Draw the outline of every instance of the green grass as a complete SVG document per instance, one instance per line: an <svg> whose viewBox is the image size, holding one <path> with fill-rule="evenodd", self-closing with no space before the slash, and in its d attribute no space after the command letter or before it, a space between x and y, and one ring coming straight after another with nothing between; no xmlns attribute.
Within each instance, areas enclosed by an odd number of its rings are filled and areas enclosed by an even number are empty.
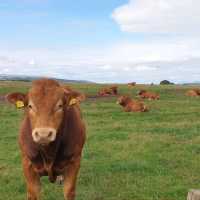
<svg viewBox="0 0 200 200"><path fill-rule="evenodd" d="M185 199L189 188L200 188L200 98L187 98L184 94L189 87L183 86L144 86L140 85L130 91L125 85L119 85L121 94L130 94L134 97L136 93L139 89L144 88L160 93L161 99L157 101L144 101L151 109L149 113L128 113L122 112L122 108L115 104L117 98L101 99L93 100L89 99L82 104L82 110L87 126L87 141L84 152L80 174L77 187L77 200L181 200ZM22 111L16 110L14 107L0 102L0 200L20 200L25 199L25 187L20 160L20 156L17 142L18 128L23 115ZM63 200L62 187L49 183L45 176L42 180L43 187L42 194L42 200ZM0 94L5 94L11 91L27 91L30 85L26 83L16 83L4 82L0 84ZM73 84L72 87L76 88L83 92L93 95L97 92L101 85L90 84L86 85Z"/></svg>

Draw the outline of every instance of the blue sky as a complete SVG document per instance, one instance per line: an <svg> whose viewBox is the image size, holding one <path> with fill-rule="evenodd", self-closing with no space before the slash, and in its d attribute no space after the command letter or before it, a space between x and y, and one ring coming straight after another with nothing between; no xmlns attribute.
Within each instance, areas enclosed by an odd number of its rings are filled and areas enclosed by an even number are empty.
<svg viewBox="0 0 200 200"><path fill-rule="evenodd" d="M25 1L17 0L12 0L8 1L0 2L0 10L1 14L0 23L4 25L4 28L1 32L1 41L6 43L14 44L15 46L24 47L30 46L37 47L45 45L45 47L62 47L68 45L84 45L88 46L99 45L103 43L111 42L123 37L123 33L120 32L118 26L111 18L111 14L114 9L125 2L124 0L113 0L105 1L107 0L95 1L87 0L71 1L61 0L57 1L47 0L23 0Z"/></svg>
<svg viewBox="0 0 200 200"><path fill-rule="evenodd" d="M200 31L200 2L197 0L183 0L178 2L174 0L101 0L97 1L91 0L78 0L74 1L58 0L2 0L0 3L0 22L1 26L0 39L0 74L18 74L50 76L69 79L85 79L98 82L123 82L136 81L141 83L158 82L163 79L168 79L175 82L182 82L199 81L200 75L200 40L198 36Z"/></svg>

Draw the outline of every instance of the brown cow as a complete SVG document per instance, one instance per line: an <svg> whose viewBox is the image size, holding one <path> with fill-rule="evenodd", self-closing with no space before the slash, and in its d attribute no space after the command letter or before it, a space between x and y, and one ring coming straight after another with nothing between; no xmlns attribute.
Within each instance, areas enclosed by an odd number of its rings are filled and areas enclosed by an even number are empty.
<svg viewBox="0 0 200 200"><path fill-rule="evenodd" d="M198 89L192 89L186 92L187 97L188 96L195 97L200 96L200 90Z"/></svg>
<svg viewBox="0 0 200 200"><path fill-rule="evenodd" d="M137 100L133 100L128 96L122 96L118 98L117 104L120 104L123 108L125 112L146 112L150 110L146 107L148 106L145 106L143 102Z"/></svg>
<svg viewBox="0 0 200 200"><path fill-rule="evenodd" d="M46 79L42 79L40 80L34 81L32 87L27 94L16 93L7 95L7 100L12 103L15 103L21 107L24 106L25 114L20 130L19 141L19 145L21 150L23 169L26 181L27 189L27 200L39 200L40 186L41 188L40 179L41 176L48 176L51 182L55 182L58 176L62 175L64 180L64 194L65 200L75 200L75 193L76 181L80 166L81 156L85 140L85 126L82 120L79 106L74 99L78 97L76 92L76 96L72 91L68 91L59 85L57 81Z"/></svg>
<svg viewBox="0 0 200 200"><path fill-rule="evenodd" d="M98 96L102 96L117 95L118 93L118 87L116 86L111 86L109 87L105 87L100 90L98 94L100 95Z"/></svg>
<svg viewBox="0 0 200 200"><path fill-rule="evenodd" d="M130 82L132 83L128 83L128 87L131 88L135 86L136 84L136 82Z"/></svg>
<svg viewBox="0 0 200 200"><path fill-rule="evenodd" d="M160 99L160 96L158 94L151 92L149 92L145 90L140 90L138 94L141 98L146 99L144 98L151 100L156 100Z"/></svg>
<svg viewBox="0 0 200 200"><path fill-rule="evenodd" d="M117 95L118 93L118 86L111 86L110 88L112 92L113 95Z"/></svg>
<svg viewBox="0 0 200 200"><path fill-rule="evenodd" d="M112 91L108 88L102 88L98 93L99 96L108 96L112 94Z"/></svg>

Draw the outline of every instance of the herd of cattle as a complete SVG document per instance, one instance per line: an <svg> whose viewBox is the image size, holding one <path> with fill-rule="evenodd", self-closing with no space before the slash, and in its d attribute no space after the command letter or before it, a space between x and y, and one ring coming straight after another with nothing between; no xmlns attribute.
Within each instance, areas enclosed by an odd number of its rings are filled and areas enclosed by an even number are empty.
<svg viewBox="0 0 200 200"><path fill-rule="evenodd" d="M118 92L118 87L116 86L108 86L110 87L105 87L101 89L100 90L98 93L99 96L104 97L110 96L112 95L119 96L117 101L117 105L118 104L122 106L124 111L127 112L146 112L150 109L144 104L145 103L141 100L132 99L130 96L126 95L121 96ZM156 93L144 90L140 90L138 93L138 96L142 99L154 100L158 100L160 98L159 94L156 94ZM128 83L128 87L131 88L135 86L137 84L134 82L132 83Z"/></svg>
<svg viewBox="0 0 200 200"><path fill-rule="evenodd" d="M110 86L100 89L100 91L98 93L99 96L103 96L104 97L113 95L118 96L117 104L121 105L122 106L124 111L127 112L145 112L149 111L149 109L144 103L142 100L143 99L154 100L158 100L160 99L160 95L154 92L144 90L140 90L138 93L138 98L139 96L141 100L133 99L128 95L122 95L124 96L119 95L117 86ZM196 97L200 96L200 89L196 88L188 90L185 94L186 96L195 97ZM136 84L135 82L131 82L133 83L128 83L128 88L132 88L137 85Z"/></svg>
<svg viewBox="0 0 200 200"><path fill-rule="evenodd" d="M60 85L57 81L48 79L43 79L34 81L30 90L26 94L17 92L8 94L6 97L7 101L19 108L23 108L25 113L24 118L21 124L19 139L18 139L21 152L23 170L26 182L27 190L27 200L39 200L40 196L40 191L41 185L40 180L41 176L48 176L50 182L54 182L57 180L63 180L64 192L65 200L74 200L75 198L76 181L80 166L82 151L85 142L86 132L85 125L81 115L79 103L84 100L85 100L86 96L74 90L69 87ZM118 97L117 103L123 107L125 112L145 112L150 109L140 100L134 100L130 97L125 95L122 96L118 94L118 86L111 86L109 87L103 88L99 91L98 96L105 97L109 96L109 95ZM157 94L152 92L141 90L137 95L142 99L157 100L161 97ZM187 92L187 95L192 96L200 96L200 90L195 89ZM134 87L136 83L127 84L129 88Z"/></svg>

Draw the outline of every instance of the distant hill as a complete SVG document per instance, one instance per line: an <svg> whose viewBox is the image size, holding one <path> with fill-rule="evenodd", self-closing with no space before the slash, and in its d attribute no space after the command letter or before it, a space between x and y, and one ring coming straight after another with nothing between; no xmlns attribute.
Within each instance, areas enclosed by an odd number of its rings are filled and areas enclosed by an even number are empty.
<svg viewBox="0 0 200 200"><path fill-rule="evenodd" d="M184 83L181 85L200 85L200 82L192 82L194 83L190 82L192 83Z"/></svg>
<svg viewBox="0 0 200 200"><path fill-rule="evenodd" d="M0 81L23 81L28 82L42 78L42 77L37 76L33 76L19 75L10 75L0 74ZM52 77L47 77L49 78L53 78L51 79L57 80L61 82L68 83L92 83L92 82L84 80L74 80L64 79L60 79Z"/></svg>

